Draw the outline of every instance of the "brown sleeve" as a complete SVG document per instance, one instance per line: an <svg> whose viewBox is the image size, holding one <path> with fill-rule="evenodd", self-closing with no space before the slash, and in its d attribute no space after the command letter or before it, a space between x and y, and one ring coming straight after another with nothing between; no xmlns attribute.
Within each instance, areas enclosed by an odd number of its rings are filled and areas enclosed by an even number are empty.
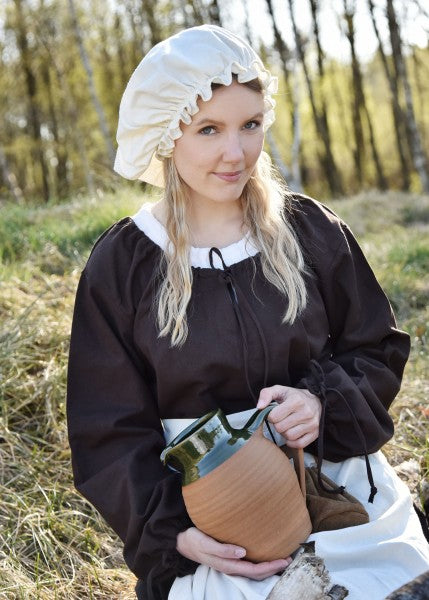
<svg viewBox="0 0 429 600"><path fill-rule="evenodd" d="M145 598L156 599L167 598L169 588L176 576L194 572L198 564L187 560L176 551L176 534L192 525L183 503L180 478L162 465L159 456L165 445L156 403L145 381L144 363L135 353L132 337L134 315L112 300L111 295L91 283L91 278L84 271L78 288L73 321L68 372L68 393L67 404L68 426L75 483L76 487L96 508L124 542L124 559L136 576L144 579Z"/></svg>
<svg viewBox="0 0 429 600"><path fill-rule="evenodd" d="M390 304L349 228L337 219L333 218L331 212L329 226L325 224L322 236L330 238L326 244L319 239L317 243L318 249L312 256L312 265L324 301L330 327L330 339L323 355L314 357L313 366L296 387L308 388L324 399L324 448L323 457L329 460L338 461L366 453L376 452L393 434L393 423L388 410L400 388L403 372L410 351L410 340L407 334L397 329ZM328 245L336 247L335 253L326 249ZM316 444L308 449L314 452Z"/></svg>

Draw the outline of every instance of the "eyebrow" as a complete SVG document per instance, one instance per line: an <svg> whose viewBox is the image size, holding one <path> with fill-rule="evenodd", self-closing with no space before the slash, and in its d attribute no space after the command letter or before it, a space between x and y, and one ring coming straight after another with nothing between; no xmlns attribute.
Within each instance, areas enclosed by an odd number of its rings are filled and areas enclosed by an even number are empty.
<svg viewBox="0 0 429 600"><path fill-rule="evenodd" d="M222 125L223 123L222 121L218 121L214 119L208 118L203 118L192 123L196 127L198 127L209 124L214 125ZM262 119L264 115L262 112L260 112L246 119L243 119L243 122L248 122L257 119Z"/></svg>

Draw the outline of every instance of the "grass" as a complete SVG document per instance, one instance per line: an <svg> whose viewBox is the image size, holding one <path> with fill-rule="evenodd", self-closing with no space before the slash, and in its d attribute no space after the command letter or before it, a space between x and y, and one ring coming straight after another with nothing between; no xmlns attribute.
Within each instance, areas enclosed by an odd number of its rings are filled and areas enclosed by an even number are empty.
<svg viewBox="0 0 429 600"><path fill-rule="evenodd" d="M94 240L114 221L135 211L141 202L141 196L127 191L94 199L82 198L74 202L57 206L29 207L3 205L0 217L0 462L0 600L45 600L122 599L133 598L134 578L123 565L120 543L91 506L75 492L71 478L65 419L65 384L68 341L74 296L79 274ZM427 276L429 264L429 198L394 193L384 194L369 193L329 204L352 226L396 311L399 325L411 334L412 354L406 369L403 387L392 411L397 425L395 437L384 449L416 495L419 480L429 475L429 443L427 438L429 381L428 365L429 351L429 285Z"/></svg>
<svg viewBox="0 0 429 600"><path fill-rule="evenodd" d="M30 207L22 205L9 204L1 209L3 214L0 223L0 263L7 264L25 262L26 257L35 256L50 265L50 269L55 268L57 260L61 259L64 268L87 254L88 250L99 235L120 216L134 213L140 204L136 193L132 196L127 189L107 197L100 196L92 199L82 198L71 203ZM41 264L42 272L45 265Z"/></svg>
<svg viewBox="0 0 429 600"><path fill-rule="evenodd" d="M398 472L410 487L417 502L423 480L429 480L429 439L428 434L429 412L429 282L429 197L389 192L384 194L373 192L330 203L331 207L346 220L356 234L367 257L377 277L390 300L399 326L410 334L412 347L411 354L405 370L402 388L391 411L395 421L396 430L394 438L385 446L384 450L391 463L398 466Z"/></svg>
<svg viewBox="0 0 429 600"><path fill-rule="evenodd" d="M134 577L124 568L119 542L96 513L73 489L65 417L65 389L68 342L74 296L80 271L93 241L114 221L135 211L141 202L135 194L132 199L125 193L95 201L84 199L67 205L26 208L9 205L2 208L0 224L1 239L0 294L0 449L0 599L74 600L91 599L133 598Z"/></svg>

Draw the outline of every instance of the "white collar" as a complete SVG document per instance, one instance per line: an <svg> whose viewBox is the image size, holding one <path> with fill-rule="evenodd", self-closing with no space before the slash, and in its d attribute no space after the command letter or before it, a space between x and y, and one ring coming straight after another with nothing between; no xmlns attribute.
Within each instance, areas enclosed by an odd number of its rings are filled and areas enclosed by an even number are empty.
<svg viewBox="0 0 429 600"><path fill-rule="evenodd" d="M165 227L155 218L151 211L151 204L144 204L136 214L132 218L137 227L148 237L163 250L167 249L168 237ZM251 256L256 255L259 251L251 239L250 234L246 234L242 239L221 249L222 256L227 266L237 263ZM190 258L192 267L210 268L209 255L210 248L205 248L191 247L190 252ZM222 268L220 260L215 254L213 260L215 268Z"/></svg>

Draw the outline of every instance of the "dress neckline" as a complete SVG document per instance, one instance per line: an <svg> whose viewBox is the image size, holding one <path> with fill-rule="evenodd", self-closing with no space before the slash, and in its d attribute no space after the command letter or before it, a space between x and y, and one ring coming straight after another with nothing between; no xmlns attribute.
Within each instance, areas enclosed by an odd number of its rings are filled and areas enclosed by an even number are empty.
<svg viewBox="0 0 429 600"><path fill-rule="evenodd" d="M169 241L166 229L160 221L151 213L151 204L144 204L135 215L131 217L136 226L153 242L165 252ZM225 263L229 266L256 255L260 252L252 240L250 233L248 233L240 240L220 249ZM210 247L197 247L191 246L190 251L191 266L199 268L210 268L209 255ZM222 264L218 257L215 257L215 267L222 270Z"/></svg>

